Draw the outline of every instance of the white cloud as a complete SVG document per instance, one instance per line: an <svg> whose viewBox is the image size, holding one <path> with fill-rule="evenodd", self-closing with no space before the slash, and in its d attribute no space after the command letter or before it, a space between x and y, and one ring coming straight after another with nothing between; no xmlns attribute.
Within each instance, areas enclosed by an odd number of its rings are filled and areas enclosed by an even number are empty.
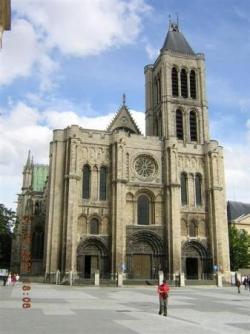
<svg viewBox="0 0 250 334"><path fill-rule="evenodd" d="M39 77L41 87L43 90L51 87L52 83L50 77L53 72L59 68L59 65L47 54L48 50L44 46L39 39L39 36L33 25L25 19L16 19L18 20L13 20L11 33L4 35L4 47L1 51L0 56L0 84L9 84L18 77L27 77L31 75Z"/></svg>
<svg viewBox="0 0 250 334"><path fill-rule="evenodd" d="M151 47L153 46L150 43L146 42L145 49L148 56L150 60L155 61L155 60L159 55L160 52L158 48Z"/></svg>
<svg viewBox="0 0 250 334"><path fill-rule="evenodd" d="M0 131L1 135L0 144L0 182L1 186L0 193L0 202L11 208L15 209L16 194L21 191L22 169L27 157L28 150L30 149L39 163L47 163L48 159L48 144L51 138L51 132L49 128L40 124L40 116L38 111L31 108L23 103L18 103L8 112L3 113L0 119Z"/></svg>
<svg viewBox="0 0 250 334"><path fill-rule="evenodd" d="M29 75L36 61L39 56L39 51L36 33L32 25L27 21L21 19L13 22L11 34L9 33L4 36L4 47L1 51L0 56L0 84L8 84L14 79L19 76L25 77Z"/></svg>
<svg viewBox="0 0 250 334"><path fill-rule="evenodd" d="M112 47L118 47L135 42L141 31L142 25L142 15L150 10L151 7L146 4L144 0L111 0L107 1L99 0L52 0L13 0L12 5L13 12L12 21L12 30L4 35L4 47L1 51L0 56L0 84L9 84L18 77L29 77L31 74L39 77L40 83L40 89L43 91L50 89L56 84L55 79L52 80L52 74L59 69L59 60L55 61L52 56L55 48L63 54L73 56L82 57L90 55L96 55Z"/></svg>
<svg viewBox="0 0 250 334"><path fill-rule="evenodd" d="M225 173L226 181L227 199L229 200L240 201L250 203L250 151L247 147L247 145L243 146L236 146L226 147L224 151L225 157Z"/></svg>
<svg viewBox="0 0 250 334"><path fill-rule="evenodd" d="M250 115L250 98L242 98L239 100L239 104L242 112L243 112Z"/></svg>
<svg viewBox="0 0 250 334"><path fill-rule="evenodd" d="M54 0L13 0L13 6L18 14L27 17L38 30L43 33L46 44L49 48L58 48L62 53L70 55L79 56L93 55L112 47L116 47L125 44L132 43L138 36L141 30L141 15L151 9L143 0L111 0L107 1L99 0L66 0L62 1Z"/></svg>

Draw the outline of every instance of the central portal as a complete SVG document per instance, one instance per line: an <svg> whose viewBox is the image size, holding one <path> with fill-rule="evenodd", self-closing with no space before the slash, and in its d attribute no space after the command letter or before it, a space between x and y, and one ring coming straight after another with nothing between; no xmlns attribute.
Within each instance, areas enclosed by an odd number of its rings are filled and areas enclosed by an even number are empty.
<svg viewBox="0 0 250 334"><path fill-rule="evenodd" d="M132 271L134 275L134 278L149 278L151 275L151 256L149 255L133 255L132 260Z"/></svg>

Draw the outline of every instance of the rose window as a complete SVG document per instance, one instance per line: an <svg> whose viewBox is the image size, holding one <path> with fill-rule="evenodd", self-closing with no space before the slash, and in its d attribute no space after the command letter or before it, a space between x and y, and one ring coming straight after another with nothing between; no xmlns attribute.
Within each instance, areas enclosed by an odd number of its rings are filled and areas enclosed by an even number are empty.
<svg viewBox="0 0 250 334"><path fill-rule="evenodd" d="M139 177L146 179L146 178L154 176L154 175L156 172L156 164L153 158L149 156L145 155L139 155L135 160L134 166L135 170Z"/></svg>

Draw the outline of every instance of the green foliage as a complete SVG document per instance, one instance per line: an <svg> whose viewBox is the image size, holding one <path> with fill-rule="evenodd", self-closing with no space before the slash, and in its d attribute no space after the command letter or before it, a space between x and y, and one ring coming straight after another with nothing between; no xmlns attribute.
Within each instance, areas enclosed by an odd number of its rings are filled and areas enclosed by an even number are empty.
<svg viewBox="0 0 250 334"><path fill-rule="evenodd" d="M16 222L16 217L15 213L11 210L6 208L3 204L0 204L0 267L9 267L11 252L11 243L13 234L13 230Z"/></svg>
<svg viewBox="0 0 250 334"><path fill-rule="evenodd" d="M14 227L15 225L16 219L15 212L11 210L6 208L3 204L0 204L0 235L7 235L5 234L11 235Z"/></svg>
<svg viewBox="0 0 250 334"><path fill-rule="evenodd" d="M230 254L231 270L236 271L240 268L245 268L250 267L250 235L244 230L239 230L234 226L230 226L229 229L229 234Z"/></svg>

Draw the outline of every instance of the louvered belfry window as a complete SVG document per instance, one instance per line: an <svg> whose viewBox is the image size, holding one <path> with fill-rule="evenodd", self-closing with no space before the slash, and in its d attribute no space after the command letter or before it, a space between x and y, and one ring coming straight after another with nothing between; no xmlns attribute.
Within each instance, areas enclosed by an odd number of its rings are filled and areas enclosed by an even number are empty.
<svg viewBox="0 0 250 334"><path fill-rule="evenodd" d="M177 96L179 95L178 86L178 73L176 68L174 66L172 69L172 94L173 96Z"/></svg>
<svg viewBox="0 0 250 334"><path fill-rule="evenodd" d="M138 217L138 225L149 225L149 211L150 209L149 204L149 200L147 196L143 195L141 195L138 199L138 213L137 211Z"/></svg>
<svg viewBox="0 0 250 334"><path fill-rule="evenodd" d="M84 165L83 170L83 178L82 191L82 195L83 199L89 199L90 197L90 187L91 175L91 171L89 165Z"/></svg>
<svg viewBox="0 0 250 334"><path fill-rule="evenodd" d="M196 114L193 110L192 112L191 110L189 118L190 122L190 140L193 141L197 141L197 123Z"/></svg>
<svg viewBox="0 0 250 334"><path fill-rule="evenodd" d="M107 198L107 169L104 165L102 168L101 166L100 173L100 200L106 200Z"/></svg>
<svg viewBox="0 0 250 334"><path fill-rule="evenodd" d="M191 98L196 99L196 75L194 70L191 70L190 75L190 94Z"/></svg>
<svg viewBox="0 0 250 334"><path fill-rule="evenodd" d="M181 96L185 98L189 97L188 96L187 78L187 73L185 69L182 69L181 72Z"/></svg>
<svg viewBox="0 0 250 334"><path fill-rule="evenodd" d="M181 110L177 109L176 114L176 135L179 140L183 140L183 114Z"/></svg>

